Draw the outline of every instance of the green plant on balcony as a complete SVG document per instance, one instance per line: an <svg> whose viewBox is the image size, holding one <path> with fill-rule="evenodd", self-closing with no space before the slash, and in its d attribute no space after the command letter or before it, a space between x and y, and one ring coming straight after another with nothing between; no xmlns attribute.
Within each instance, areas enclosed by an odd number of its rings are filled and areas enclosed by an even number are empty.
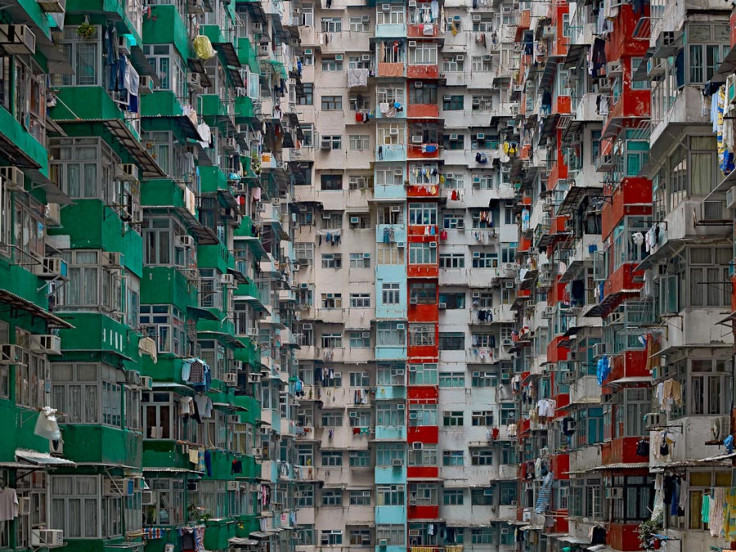
<svg viewBox="0 0 736 552"><path fill-rule="evenodd" d="M655 535L661 530L663 521L663 512L661 509L656 512L652 518L639 524L637 531L639 536L639 541L643 549L648 551L654 549Z"/></svg>
<svg viewBox="0 0 736 552"><path fill-rule="evenodd" d="M79 37L89 41L95 34L96 32L96 27L90 23L88 17L86 17L83 23L77 27L76 32Z"/></svg>

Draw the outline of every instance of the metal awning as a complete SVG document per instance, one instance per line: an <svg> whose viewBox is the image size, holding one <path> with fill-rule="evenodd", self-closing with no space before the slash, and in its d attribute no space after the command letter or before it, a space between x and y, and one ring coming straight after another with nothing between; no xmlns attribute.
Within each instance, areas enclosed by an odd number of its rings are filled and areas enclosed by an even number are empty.
<svg viewBox="0 0 736 552"><path fill-rule="evenodd" d="M605 471L609 470L632 469L647 469L651 466L648 462L642 462L638 463L617 463L613 464L596 466L587 470L587 472Z"/></svg>
<svg viewBox="0 0 736 552"><path fill-rule="evenodd" d="M83 124L101 124L122 145L123 145L129 154L142 169L144 178L164 178L167 176L158 165L149 152L146 150L127 125L123 119L113 118L115 119L84 119L56 120L57 123L62 125Z"/></svg>
<svg viewBox="0 0 736 552"><path fill-rule="evenodd" d="M203 308L192 306L187 306L187 313L192 315L200 319L211 320L218 320L217 315Z"/></svg>
<svg viewBox="0 0 736 552"><path fill-rule="evenodd" d="M736 70L736 46L729 51L729 52L719 66L710 82L717 84L725 82L726 78Z"/></svg>
<svg viewBox="0 0 736 552"><path fill-rule="evenodd" d="M33 317L41 318L47 322L49 328L71 329L75 328L72 324L51 313L37 305L5 289L0 289L0 304L4 303L10 306L12 310L21 310Z"/></svg>
<svg viewBox="0 0 736 552"><path fill-rule="evenodd" d="M219 408L224 409L230 411L247 412L248 410L247 408L242 406L229 403L219 402L213 402L212 404L213 408Z"/></svg>
<svg viewBox="0 0 736 552"><path fill-rule="evenodd" d="M142 116L141 118L143 123L148 120L155 119L165 119L177 125L187 139L190 139L199 142L203 141L193 121L187 116L182 114L180 115L160 115Z"/></svg>
<svg viewBox="0 0 736 552"><path fill-rule="evenodd" d="M231 42L223 42L221 43L213 43L212 46L217 50L224 56L227 66L231 66L233 67L240 68L241 64L237 56L234 46Z"/></svg>
<svg viewBox="0 0 736 552"><path fill-rule="evenodd" d="M569 69L573 67L578 67L580 59L586 51L590 46L589 44L573 44L568 47L567 55L562 65L562 69Z"/></svg>
<svg viewBox="0 0 736 552"><path fill-rule="evenodd" d="M245 345L238 340L232 335L228 333L220 331L209 330L205 331L198 331L197 334L207 337L218 338L222 339L228 343L226 344L232 345L236 348L245 348Z"/></svg>
<svg viewBox="0 0 736 552"><path fill-rule="evenodd" d="M269 534L259 531L254 531L256 532L251 532L249 536L254 537L257 539L265 539L269 538Z"/></svg>
<svg viewBox="0 0 736 552"><path fill-rule="evenodd" d="M75 466L76 464L72 461L67 459L54 456L48 453L22 449L17 449L15 452L16 459L28 462L34 466L45 467Z"/></svg>
<svg viewBox="0 0 736 552"><path fill-rule="evenodd" d="M621 378L604 384L607 385L622 385L630 383L641 383L652 382L652 378L647 376L633 376L631 377L627 377Z"/></svg>
<svg viewBox="0 0 736 552"><path fill-rule="evenodd" d="M553 114L547 116L544 120L542 128L539 134L539 138L538 143L539 144L553 132L557 127L557 122L560 116L559 114Z"/></svg>
<svg viewBox="0 0 736 552"><path fill-rule="evenodd" d="M228 541L229 546L238 547L256 546L260 543L256 540L252 540L247 538L231 537Z"/></svg>
<svg viewBox="0 0 736 552"><path fill-rule="evenodd" d="M174 473L187 474L202 475L204 472L194 470L185 468L171 467L144 467L141 469L145 472L162 473Z"/></svg>

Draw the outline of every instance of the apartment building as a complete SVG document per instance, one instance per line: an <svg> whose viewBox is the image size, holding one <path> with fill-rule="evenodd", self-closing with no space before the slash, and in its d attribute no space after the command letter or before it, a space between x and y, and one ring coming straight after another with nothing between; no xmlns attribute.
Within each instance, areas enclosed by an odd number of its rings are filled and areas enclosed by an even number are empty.
<svg viewBox="0 0 736 552"><path fill-rule="evenodd" d="M731 78L730 7L718 2L553 2L532 4L522 13L517 38L524 53L513 91L519 90L522 170L517 193L520 237L515 346L517 353L520 464L520 550L727 550L734 537L719 511L713 519L702 515L702 508L732 496L731 437L733 346L730 263L732 217L728 210L728 151L719 159L718 114L720 85Z"/></svg>
<svg viewBox="0 0 736 552"><path fill-rule="evenodd" d="M294 188L298 213L294 233L299 323L298 373L304 388L297 412L297 450L303 478L297 489L297 549L306 551L334 547L366 547L390 551L451 549L513 550L517 504L516 451L508 426L517 418L512 390L514 313L517 234L511 159L519 147L511 121L519 104L512 101L510 83L520 59L515 47L516 17L511 2L300 2L303 87L295 98L305 137L298 164L301 175Z"/></svg>
<svg viewBox="0 0 736 552"><path fill-rule="evenodd" d="M104 2L27 1L3 3L0 17L0 408L8 428L0 446L0 491L7 506L0 516L0 548L14 550L66 547L77 550L293 550L295 451L295 350L291 192L290 153L304 138L289 96L299 85L298 36L290 2L169 0Z"/></svg>

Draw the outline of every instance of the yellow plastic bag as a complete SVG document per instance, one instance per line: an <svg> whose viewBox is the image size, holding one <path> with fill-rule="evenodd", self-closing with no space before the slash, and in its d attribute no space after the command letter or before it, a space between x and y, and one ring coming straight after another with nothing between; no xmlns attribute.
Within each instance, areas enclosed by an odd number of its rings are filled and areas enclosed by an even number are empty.
<svg viewBox="0 0 736 552"><path fill-rule="evenodd" d="M216 55L216 53L208 37L204 35L199 35L194 39L193 44L194 50L198 58L205 60L210 59Z"/></svg>

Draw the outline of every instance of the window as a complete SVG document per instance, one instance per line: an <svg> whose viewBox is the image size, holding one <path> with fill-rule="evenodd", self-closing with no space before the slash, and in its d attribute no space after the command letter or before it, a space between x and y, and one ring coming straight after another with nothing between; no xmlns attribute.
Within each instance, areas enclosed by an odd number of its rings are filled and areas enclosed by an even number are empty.
<svg viewBox="0 0 736 552"><path fill-rule="evenodd" d="M294 245L296 260L301 264L312 265L314 256L314 244L306 242L296 242Z"/></svg>
<svg viewBox="0 0 736 552"><path fill-rule="evenodd" d="M431 363L425 364L409 364L409 383L412 385L437 385L438 383L437 364Z"/></svg>
<svg viewBox="0 0 736 552"><path fill-rule="evenodd" d="M342 110L342 96L332 95L321 96L321 106L322 110L329 111L333 111Z"/></svg>
<svg viewBox="0 0 736 552"><path fill-rule="evenodd" d="M68 277L69 281L66 286L60 288L57 304L59 308L82 308L86 310L123 311L122 280L117 270L110 270L100 265L101 252L94 250L90 251L78 250L74 251L68 250L63 253L62 257L68 264ZM19 215L18 208L15 215Z"/></svg>
<svg viewBox="0 0 736 552"><path fill-rule="evenodd" d="M311 124L302 125L303 136L302 143L303 147L315 147L314 138L314 126ZM304 184L309 184L309 182L305 180ZM306 105L311 105L310 103Z"/></svg>
<svg viewBox="0 0 736 552"><path fill-rule="evenodd" d="M349 346L352 348L370 348L370 331L351 331L349 334Z"/></svg>
<svg viewBox="0 0 736 552"><path fill-rule="evenodd" d="M493 411L473 411L471 419L472 419L472 426L493 426L493 422L494 418Z"/></svg>
<svg viewBox="0 0 736 552"><path fill-rule="evenodd" d="M438 95L438 89L436 84L424 82L421 87L413 86L409 87L409 102L413 105L427 105L425 104L437 105Z"/></svg>
<svg viewBox="0 0 736 552"><path fill-rule="evenodd" d="M335 191L342 190L342 175L324 174L320 176L321 182L321 189L324 191ZM340 149L339 147L337 148L331 148L334 149Z"/></svg>
<svg viewBox="0 0 736 552"><path fill-rule="evenodd" d="M464 309L466 304L466 294L463 292L456 293L441 293L439 296L439 301L441 308L444 308L448 310L460 309ZM440 258L440 263L442 263L442 258Z"/></svg>
<svg viewBox="0 0 736 552"><path fill-rule="evenodd" d="M490 372L480 371L476 371L472 373L471 387L492 387L497 385L498 379L496 375Z"/></svg>
<svg viewBox="0 0 736 552"><path fill-rule="evenodd" d="M406 542L404 525L376 525L376 538L377 542L381 542L382 540L386 540L388 546L405 546Z"/></svg>
<svg viewBox="0 0 736 552"><path fill-rule="evenodd" d="M369 32L369 21L367 21L362 17L349 17L349 22L350 32Z"/></svg>
<svg viewBox="0 0 736 552"><path fill-rule="evenodd" d="M443 466L464 466L464 454L462 450L444 450L443 453Z"/></svg>
<svg viewBox="0 0 736 552"><path fill-rule="evenodd" d="M54 86L94 86L101 85L103 81L102 52L102 35L100 26L95 26L96 32L89 40L80 38L76 31L78 27L67 26L64 32L64 38L60 45L66 58L74 70L70 75L54 75ZM161 50L169 54L169 48L166 44ZM162 86L169 83L162 79ZM156 64L156 60L148 59ZM159 70L163 68L156 66Z"/></svg>
<svg viewBox="0 0 736 552"><path fill-rule="evenodd" d="M439 337L439 349L444 351L457 350L465 350L465 334L461 332L440 332Z"/></svg>
<svg viewBox="0 0 736 552"><path fill-rule="evenodd" d="M437 413L437 404L410 404L409 409L409 426L413 427L430 426L438 426Z"/></svg>
<svg viewBox="0 0 736 552"><path fill-rule="evenodd" d="M376 425L387 427L399 427L404 426L406 421L405 410L399 406L405 406L392 403L388 403L385 401L379 401L376 406Z"/></svg>
<svg viewBox="0 0 736 552"><path fill-rule="evenodd" d="M100 480L98 476L91 475L87 476L51 476L51 527L64 530L64 539L93 538L100 538L99 529L100 517L102 510L99 494Z"/></svg>
<svg viewBox="0 0 736 552"><path fill-rule="evenodd" d="M350 268L370 268L371 264L370 259L370 253L350 253Z"/></svg>
<svg viewBox="0 0 736 552"><path fill-rule="evenodd" d="M432 43L418 43L416 47L413 48L409 48L409 63L416 65L437 65L437 46Z"/></svg>
<svg viewBox="0 0 736 552"><path fill-rule="evenodd" d="M443 494L443 505L463 505L463 489L444 489Z"/></svg>
<svg viewBox="0 0 736 552"><path fill-rule="evenodd" d="M438 453L437 444L423 444L422 449L417 449L411 446L408 452L408 466L424 466L437 467Z"/></svg>
<svg viewBox="0 0 736 552"><path fill-rule="evenodd" d="M403 506L405 502L405 485L376 485L376 498L377 496L376 505L379 506Z"/></svg>
<svg viewBox="0 0 736 552"><path fill-rule="evenodd" d="M409 260L410 264L437 264L437 250L436 243L432 242L428 243L424 242L419 243L415 242L409 243Z"/></svg>
<svg viewBox="0 0 736 552"><path fill-rule="evenodd" d="M322 451L321 456L321 465L326 466L335 467L342 466L343 462L343 456L341 451Z"/></svg>
<svg viewBox="0 0 736 552"><path fill-rule="evenodd" d="M472 56L471 67L473 72L489 72L492 70L491 55L485 55L483 56Z"/></svg>
<svg viewBox="0 0 736 552"><path fill-rule="evenodd" d="M400 283L382 283L382 304L400 304Z"/></svg>
<svg viewBox="0 0 736 552"><path fill-rule="evenodd" d="M342 32L342 19L338 17L323 17L321 20L321 28L322 32L335 33Z"/></svg>
<svg viewBox="0 0 736 552"><path fill-rule="evenodd" d="M434 506L438 505L438 486L433 484L419 483L420 484L411 485L409 492L411 505L424 506Z"/></svg>
<svg viewBox="0 0 736 552"><path fill-rule="evenodd" d="M475 111L489 111L492 109L493 105L492 97L487 95L474 95L471 100L472 110ZM494 149L493 146L498 144L483 144L487 147L479 147L479 149ZM482 140L482 142L487 141L491 141L487 139Z"/></svg>
<svg viewBox="0 0 736 552"><path fill-rule="evenodd" d="M377 325L377 346L386 346L388 347L395 346L403 347L406 343L406 335L402 323L402 327L398 327L398 323L388 322L379 322Z"/></svg>
<svg viewBox="0 0 736 552"><path fill-rule="evenodd" d="M350 543L354 546L371 546L371 529L350 529ZM370 506L370 491L352 491L355 493L368 493L368 501L364 506ZM356 506L361 506L361 504L356 504Z"/></svg>
<svg viewBox="0 0 736 552"><path fill-rule="evenodd" d="M343 223L343 216L342 212L334 212L324 211L321 218L322 224L323 229L331 230L335 230L342 229Z"/></svg>
<svg viewBox="0 0 736 552"><path fill-rule="evenodd" d="M370 135L349 135L349 144L350 150L357 151L371 151L370 139Z"/></svg>
<svg viewBox="0 0 736 552"><path fill-rule="evenodd" d="M342 308L342 299L341 294L323 293L321 296L321 302L322 308L334 309L337 308Z"/></svg>
<svg viewBox="0 0 736 552"><path fill-rule="evenodd" d="M118 381L118 371L111 366L93 363L55 363L51 398L53 407L65 413L65 422L77 424L102 424L121 427L121 409L122 392ZM16 369L16 400L28 406L36 406L30 394L32 389L35 393L37 386L28 384L35 378L40 382L49 380L46 367L28 359L23 371ZM171 420L167 418L165 424L169 430ZM39 385L41 394L45 387Z"/></svg>
<svg viewBox="0 0 736 552"><path fill-rule="evenodd" d="M443 96L443 110L464 110L464 95L451 95L449 96Z"/></svg>
<svg viewBox="0 0 736 552"><path fill-rule="evenodd" d="M343 425L343 416L341 411L326 411L322 413L322 418L321 422L323 427L339 427Z"/></svg>
<svg viewBox="0 0 736 552"><path fill-rule="evenodd" d="M338 59L334 56L330 57L322 57L321 65L322 71L329 72L341 72L343 69L343 61ZM342 109L341 102L341 97L340 99L340 107L335 109ZM324 99L323 102L323 109L325 109L324 106Z"/></svg>
<svg viewBox="0 0 736 552"><path fill-rule="evenodd" d="M437 292L437 285L433 283L412 283L410 286L410 297L409 295L410 304L436 304Z"/></svg>
<svg viewBox="0 0 736 552"><path fill-rule="evenodd" d="M338 269L342 268L342 255L338 253L333 253L329 254L322 254L322 268L329 268ZM334 295L339 295L338 293Z"/></svg>
<svg viewBox="0 0 736 552"><path fill-rule="evenodd" d="M333 546L342 545L343 537L343 532L340 530L323 530L321 533L321 538L320 542L322 546ZM336 505L341 505L341 499L339 504Z"/></svg>
<svg viewBox="0 0 736 552"><path fill-rule="evenodd" d="M297 93L297 101L298 105L313 105L314 97L314 83L303 83L303 87L301 91Z"/></svg>
<svg viewBox="0 0 736 552"><path fill-rule="evenodd" d="M370 410L353 410L349 411L349 415L350 427L357 428L366 428L370 427L371 423L371 414Z"/></svg>
<svg viewBox="0 0 736 552"><path fill-rule="evenodd" d="M349 452L349 463L350 467L372 467L370 451L364 450L353 450Z"/></svg>
<svg viewBox="0 0 736 552"><path fill-rule="evenodd" d="M477 488L471 489L471 505L493 505L493 487L488 487L486 488ZM476 465L487 465L485 464L473 464Z"/></svg>
<svg viewBox="0 0 736 552"><path fill-rule="evenodd" d="M477 251L472 253L472 268L498 268L498 257L496 253L491 253L483 251Z"/></svg>
<svg viewBox="0 0 736 552"><path fill-rule="evenodd" d="M439 374L439 386L442 388L464 388L465 384L465 376L463 373L441 372Z"/></svg>
<svg viewBox="0 0 736 552"><path fill-rule="evenodd" d="M351 506L370 506L371 501L370 490L354 490L349 492L349 502Z"/></svg>
<svg viewBox="0 0 736 552"><path fill-rule="evenodd" d="M397 265L395 264L404 265L404 248L400 248L394 243L376 243L377 251L377 263L381 265Z"/></svg>
<svg viewBox="0 0 736 552"><path fill-rule="evenodd" d="M342 347L342 335L339 333L330 334L332 333L326 333L322 335L321 342L323 348L338 348Z"/></svg>
<svg viewBox="0 0 736 552"><path fill-rule="evenodd" d="M439 255L439 260L440 268L447 269L456 269L465 267L465 258L463 253L444 253Z"/></svg>
<svg viewBox="0 0 736 552"><path fill-rule="evenodd" d="M402 445L384 444L377 444L376 453L376 466L392 466L395 459L398 460L404 461L405 457L404 449Z"/></svg>
<svg viewBox="0 0 736 552"><path fill-rule="evenodd" d="M463 426L463 411L445 411L443 414L443 426L448 427L456 427Z"/></svg>
<svg viewBox="0 0 736 552"><path fill-rule="evenodd" d="M300 10L301 12L299 20L299 24L302 26L311 27L314 23L314 10L313 6L305 4L300 4Z"/></svg>
<svg viewBox="0 0 736 552"><path fill-rule="evenodd" d="M314 546L314 524L310 525L301 525L297 528L294 529L294 533L295 543L298 546ZM297 497L297 501L301 500Z"/></svg>
<svg viewBox="0 0 736 552"><path fill-rule="evenodd" d="M377 18L376 25L386 25L393 24L391 25L404 24L405 20L404 6L400 4L390 4L390 11L384 11L382 10L377 12Z"/></svg>
<svg viewBox="0 0 736 552"><path fill-rule="evenodd" d="M170 90L174 92L177 98L181 101L186 98L186 64L182 59L174 45L160 44L153 45L143 45L143 52L151 66L154 68L155 74L160 78L160 86L156 87L157 90Z"/></svg>
<svg viewBox="0 0 736 552"><path fill-rule="evenodd" d="M458 55L447 57L443 59L442 66L442 72L464 72L464 62L465 56L461 54Z"/></svg>
<svg viewBox="0 0 736 552"><path fill-rule="evenodd" d="M612 521L616 523L623 523L648 519L651 514L652 503L654 496L653 482L651 483L648 476L614 476L611 487L621 489L621 498L611 499ZM691 491L691 501L694 496ZM690 503L691 508L695 505ZM691 483L689 490L693 487Z"/></svg>
<svg viewBox="0 0 736 552"><path fill-rule="evenodd" d="M426 203L411 203L409 206L409 225L437 225L437 208L436 204Z"/></svg>
<svg viewBox="0 0 736 552"><path fill-rule="evenodd" d="M412 346L435 346L435 324L419 323L413 323L409 325L409 344Z"/></svg>
<svg viewBox="0 0 736 552"><path fill-rule="evenodd" d="M472 528L471 531L471 544L494 544L494 533L492 529L488 528ZM473 503L475 506L476 504L474 501Z"/></svg>

